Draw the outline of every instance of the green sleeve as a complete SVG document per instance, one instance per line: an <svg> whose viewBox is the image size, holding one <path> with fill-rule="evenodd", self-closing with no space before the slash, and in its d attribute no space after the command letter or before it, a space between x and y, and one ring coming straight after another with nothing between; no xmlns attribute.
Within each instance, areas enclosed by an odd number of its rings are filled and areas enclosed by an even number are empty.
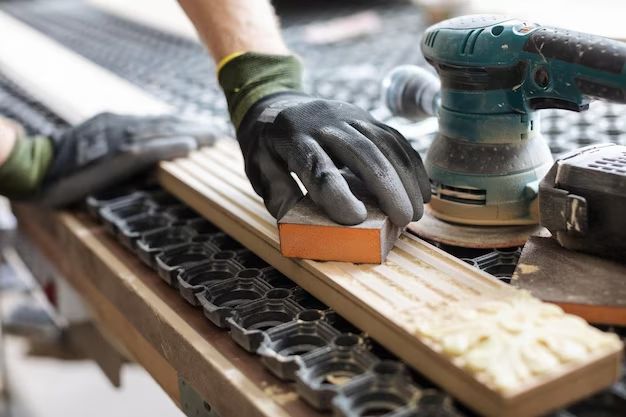
<svg viewBox="0 0 626 417"><path fill-rule="evenodd" d="M302 63L294 56L269 55L247 52L234 58L225 64L219 71L218 78L227 100L230 115L235 128L238 128L246 113L254 104L263 98L275 93L289 91L302 91Z"/></svg>
<svg viewBox="0 0 626 417"><path fill-rule="evenodd" d="M52 142L49 138L41 137L34 137L32 138L19 138L5 163L0 166L0 194L13 199L26 198L33 195L39 188L44 178L53 156L54 151Z"/></svg>

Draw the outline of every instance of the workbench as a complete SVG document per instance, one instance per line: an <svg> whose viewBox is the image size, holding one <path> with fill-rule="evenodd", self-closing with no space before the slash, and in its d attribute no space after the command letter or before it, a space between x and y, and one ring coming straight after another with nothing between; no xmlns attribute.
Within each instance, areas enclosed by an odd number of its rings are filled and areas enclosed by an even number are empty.
<svg viewBox="0 0 626 417"><path fill-rule="evenodd" d="M189 415L195 415L192 410L200 404L222 416L261 417L278 417L282 416L313 417L320 415L299 400L292 386L282 382L268 372L257 358L238 347L228 334L212 325L195 309L189 305L151 270L107 234L103 227L82 212L76 211L50 212L27 206L16 206L15 211L21 232L33 243L80 295L89 307L97 324L106 334L114 337L136 361L146 369L178 406Z"/></svg>

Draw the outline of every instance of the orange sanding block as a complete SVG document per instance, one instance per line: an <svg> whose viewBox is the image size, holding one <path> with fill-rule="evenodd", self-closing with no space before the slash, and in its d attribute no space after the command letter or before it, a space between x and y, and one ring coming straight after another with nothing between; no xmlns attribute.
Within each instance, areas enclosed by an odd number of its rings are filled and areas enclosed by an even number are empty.
<svg viewBox="0 0 626 417"><path fill-rule="evenodd" d="M626 264L566 249L560 246L554 239L534 236L526 243L511 283L519 288L527 290L540 299L557 304L568 313L577 315L592 323L618 325L626 325Z"/></svg>
<svg viewBox="0 0 626 417"><path fill-rule="evenodd" d="M368 217L363 223L353 226L346 226L333 222L324 213L309 197L305 197L296 204L278 223L281 253L287 257L302 258L316 260L380 264L384 261L388 253L394 245L402 230L391 223L388 217L378 208L372 204L365 203L368 213Z"/></svg>

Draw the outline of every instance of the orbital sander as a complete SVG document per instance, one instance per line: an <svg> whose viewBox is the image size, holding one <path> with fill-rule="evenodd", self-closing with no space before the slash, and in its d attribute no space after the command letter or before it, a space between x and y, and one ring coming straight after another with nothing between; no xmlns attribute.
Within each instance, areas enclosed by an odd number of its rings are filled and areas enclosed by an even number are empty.
<svg viewBox="0 0 626 417"><path fill-rule="evenodd" d="M524 244L528 235L538 230L538 184L553 164L551 152L540 131L539 109L555 108L580 112L588 109L591 100L598 99L626 103L626 44L601 37L495 15L473 15L446 20L426 29L421 42L421 48L426 59L435 69L439 77L420 67L404 65L392 71L384 82L386 104L394 115L416 120L426 115L437 115L439 123L438 135L428 150L425 165L431 180L432 199L424 218L412 227L422 236L439 242L469 247L504 247Z"/></svg>

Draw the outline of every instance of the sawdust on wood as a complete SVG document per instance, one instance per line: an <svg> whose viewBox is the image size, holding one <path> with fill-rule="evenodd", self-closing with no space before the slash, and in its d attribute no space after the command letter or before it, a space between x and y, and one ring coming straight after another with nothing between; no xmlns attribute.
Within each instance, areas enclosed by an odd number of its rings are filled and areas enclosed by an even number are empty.
<svg viewBox="0 0 626 417"><path fill-rule="evenodd" d="M518 263L517 268L520 274L530 274L535 273L539 271L539 267L535 265L523 264L519 264Z"/></svg>
<svg viewBox="0 0 626 417"><path fill-rule="evenodd" d="M295 391L291 390L287 390L280 386L274 385L262 384L263 392L279 405L283 406L293 401L298 400L298 395Z"/></svg>

